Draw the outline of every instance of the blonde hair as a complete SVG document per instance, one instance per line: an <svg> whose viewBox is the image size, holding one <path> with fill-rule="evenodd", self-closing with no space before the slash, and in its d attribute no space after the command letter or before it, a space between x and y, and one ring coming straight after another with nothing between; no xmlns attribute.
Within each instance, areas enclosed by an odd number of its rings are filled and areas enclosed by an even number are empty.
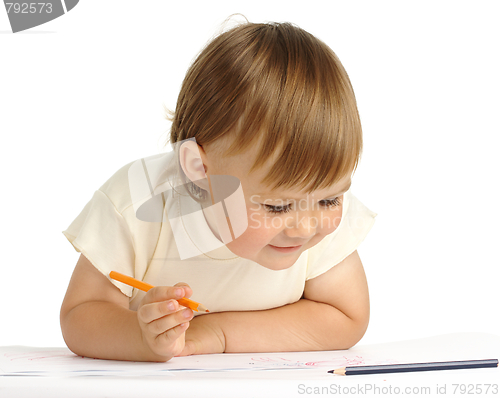
<svg viewBox="0 0 500 398"><path fill-rule="evenodd" d="M290 23L244 23L217 36L201 51L188 70L182 85L175 110L171 119L170 140L171 144L194 137L200 146L221 142L233 142L224 151L216 144L221 156L235 156L260 141L260 147L250 173L259 168L277 151L277 160L261 183L267 186L300 189L308 192L329 187L356 169L362 150L362 131L354 94L348 75L334 52L323 42L304 30Z"/></svg>

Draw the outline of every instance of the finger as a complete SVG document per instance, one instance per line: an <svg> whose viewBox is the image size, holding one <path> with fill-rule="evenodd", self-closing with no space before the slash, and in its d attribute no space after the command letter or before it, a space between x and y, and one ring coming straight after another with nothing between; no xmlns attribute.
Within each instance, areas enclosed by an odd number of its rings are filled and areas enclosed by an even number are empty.
<svg viewBox="0 0 500 398"><path fill-rule="evenodd" d="M188 284L183 282L180 282L176 284L173 286L178 287L182 287L184 288L184 292L185 296L183 296L187 298L191 297L192 293L193 293L192 290Z"/></svg>
<svg viewBox="0 0 500 398"><path fill-rule="evenodd" d="M191 340L187 341L185 341L185 344L183 350L176 356L186 356L193 355L196 351L196 347L195 343Z"/></svg>
<svg viewBox="0 0 500 398"><path fill-rule="evenodd" d="M155 336L161 335L169 330L174 328L183 323L187 322L191 320L193 316L193 311L189 309L184 309L173 314L157 319L152 322L148 324L146 328L149 333Z"/></svg>
<svg viewBox="0 0 500 398"><path fill-rule="evenodd" d="M179 303L175 300L166 300L168 301L156 302L142 305L138 310L138 318L142 323L148 324L167 315L175 313L179 310Z"/></svg>
<svg viewBox="0 0 500 398"><path fill-rule="evenodd" d="M165 301L169 299L178 299L184 297L185 293L184 288L179 286L180 287L164 286L158 286L149 290L146 294L143 299L143 304L149 304L149 303Z"/></svg>
<svg viewBox="0 0 500 398"><path fill-rule="evenodd" d="M161 345L170 345L182 335L188 328L190 324L189 321L180 324L172 328L157 336L156 337L155 343Z"/></svg>

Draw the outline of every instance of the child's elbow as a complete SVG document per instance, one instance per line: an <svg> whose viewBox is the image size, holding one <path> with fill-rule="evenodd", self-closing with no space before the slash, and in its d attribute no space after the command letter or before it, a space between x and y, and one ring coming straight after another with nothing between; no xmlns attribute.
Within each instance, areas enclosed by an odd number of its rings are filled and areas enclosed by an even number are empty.
<svg viewBox="0 0 500 398"><path fill-rule="evenodd" d="M357 344L362 338L365 334L368 327L369 319L367 318L361 320L353 321L352 328L348 338L346 342L347 343L345 349L351 348Z"/></svg>
<svg viewBox="0 0 500 398"><path fill-rule="evenodd" d="M350 318L346 317L347 322L343 328L343 332L335 339L326 344L328 344L327 350L347 350L351 348L357 344L362 338L366 332L368 325L368 319L364 320L354 320Z"/></svg>

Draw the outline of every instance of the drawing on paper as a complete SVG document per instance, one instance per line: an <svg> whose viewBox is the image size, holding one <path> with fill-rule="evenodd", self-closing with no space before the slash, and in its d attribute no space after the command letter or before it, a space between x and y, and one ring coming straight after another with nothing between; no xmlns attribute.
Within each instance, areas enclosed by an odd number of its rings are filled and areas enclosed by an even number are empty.
<svg viewBox="0 0 500 398"><path fill-rule="evenodd" d="M267 356L263 357L252 357L249 365L272 367L292 367L299 368L322 367L331 367L360 366L368 363L373 364L376 362L378 364L389 364L396 363L391 360L368 360L358 355L350 357L345 356L334 358L328 360L308 362L304 361L293 360L281 357L271 357Z"/></svg>

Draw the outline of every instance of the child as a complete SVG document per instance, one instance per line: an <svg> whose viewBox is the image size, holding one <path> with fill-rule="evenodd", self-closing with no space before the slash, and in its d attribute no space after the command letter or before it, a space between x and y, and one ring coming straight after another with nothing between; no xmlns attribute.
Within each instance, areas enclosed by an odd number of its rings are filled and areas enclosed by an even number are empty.
<svg viewBox="0 0 500 398"><path fill-rule="evenodd" d="M170 141L175 150L126 164L101 186L64 234L80 255L61 308L61 328L68 347L78 355L107 359L143 361L167 361L175 356L209 353L299 351L346 349L357 343L365 333L369 317L369 296L364 270L356 250L373 225L376 216L348 191L362 148L361 126L350 81L338 58L329 47L309 33L289 23L243 24L217 36L198 56L186 74L172 121ZM146 293L108 278L112 269L157 286ZM201 315L179 305L177 298L188 297L206 306L211 312Z"/></svg>

